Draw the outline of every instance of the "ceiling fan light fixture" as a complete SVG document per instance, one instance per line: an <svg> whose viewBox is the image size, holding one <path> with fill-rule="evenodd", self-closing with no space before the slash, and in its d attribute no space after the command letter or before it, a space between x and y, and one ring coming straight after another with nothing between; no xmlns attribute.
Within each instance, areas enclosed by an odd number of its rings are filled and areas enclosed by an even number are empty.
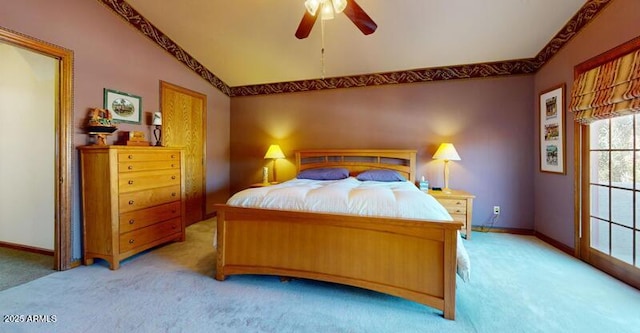
<svg viewBox="0 0 640 333"><path fill-rule="evenodd" d="M371 18L356 2L356 0L305 0L304 3L306 9L295 33L296 38L300 39L304 39L308 37L317 19L320 17L323 24L325 20L333 19L335 14L342 13L365 35L370 35L376 31L377 25Z"/></svg>
<svg viewBox="0 0 640 333"><path fill-rule="evenodd" d="M331 0L323 0L321 4L321 19L324 20L329 20L334 19L334 11L333 4Z"/></svg>
<svg viewBox="0 0 640 333"><path fill-rule="evenodd" d="M306 0L305 2L305 6L307 10L311 15L315 16L318 9L320 5L321 1L322 0Z"/></svg>
<svg viewBox="0 0 640 333"><path fill-rule="evenodd" d="M333 4L334 10L335 13L339 13L343 12L347 5L347 0L331 0Z"/></svg>

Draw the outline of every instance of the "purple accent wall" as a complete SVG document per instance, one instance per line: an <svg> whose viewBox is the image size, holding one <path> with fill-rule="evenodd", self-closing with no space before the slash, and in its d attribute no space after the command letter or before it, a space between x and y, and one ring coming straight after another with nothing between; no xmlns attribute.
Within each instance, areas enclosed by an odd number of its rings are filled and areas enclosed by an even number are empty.
<svg viewBox="0 0 640 333"><path fill-rule="evenodd" d="M131 93L142 97L144 112L159 111L159 81L164 80L207 95L207 191L208 211L212 212L211 203L225 201L228 196L228 179L229 169L228 158L230 98L212 86L121 19L113 12L97 1L77 0L54 1L46 0L0 0L0 26L72 50L74 54L74 146L86 145L89 140L83 129L88 110L94 107L101 107L103 103L103 88L109 88ZM74 178L72 221L73 237L73 258L81 257L81 225L79 184L77 155L74 155L73 172ZM150 128L144 120L142 125L120 125L119 130L141 130L151 136Z"/></svg>
<svg viewBox="0 0 640 333"><path fill-rule="evenodd" d="M418 150L418 176L424 175L433 186L443 186L443 163L431 159L440 142L452 141L463 160L450 162L450 188L468 190L477 196L474 206L473 224L479 226L489 222L494 204L502 206L501 218L495 227L533 229L533 183L532 179L534 155L531 148L534 126L532 122L533 75L407 84L231 98L231 191L235 192L261 179L262 166L271 166L271 161L265 161L262 157L271 143L280 144L288 158L277 162L279 181L295 177L294 157L293 152L298 149L321 148L369 148L414 149Z"/></svg>
<svg viewBox="0 0 640 333"><path fill-rule="evenodd" d="M640 0L617 0L612 2L573 39L568 43L535 74L533 104L537 104L538 94L548 88L563 82L567 84L566 105L570 103L570 92L573 82L573 67L578 64L640 35ZM536 153L533 177L535 186L534 195L534 224L535 230L555 240L571 247L575 247L574 233L574 179L575 173L574 150L575 146L574 125L574 118L572 114L566 113L566 119L567 125L566 129L567 175L548 174L539 172L539 159ZM538 150L539 134L535 130L533 144L530 149ZM537 113L533 113L531 120L535 125L539 122Z"/></svg>

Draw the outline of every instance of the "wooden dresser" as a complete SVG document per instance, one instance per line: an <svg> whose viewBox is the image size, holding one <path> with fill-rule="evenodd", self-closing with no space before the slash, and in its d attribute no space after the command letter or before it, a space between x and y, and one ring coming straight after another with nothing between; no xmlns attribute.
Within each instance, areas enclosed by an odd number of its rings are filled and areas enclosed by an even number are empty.
<svg viewBox="0 0 640 333"><path fill-rule="evenodd" d="M450 194L442 191L437 191L429 190L428 193L441 203L447 210L455 222L458 221L463 223L462 229L467 240L471 239L472 221L472 216L473 200L475 196L465 191L459 190L451 190Z"/></svg>
<svg viewBox="0 0 640 333"><path fill-rule="evenodd" d="M184 160L180 149L160 147L113 146L88 146L80 147L83 214L84 265L91 265L95 258L105 259L109 264L110 269L118 269L121 260L158 245L171 241L181 241L185 240L184 208Z"/></svg>

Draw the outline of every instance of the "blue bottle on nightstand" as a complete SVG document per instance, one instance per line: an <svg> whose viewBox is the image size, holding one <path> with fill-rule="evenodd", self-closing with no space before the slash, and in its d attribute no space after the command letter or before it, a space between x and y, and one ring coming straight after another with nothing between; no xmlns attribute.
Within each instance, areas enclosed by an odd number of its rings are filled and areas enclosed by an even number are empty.
<svg viewBox="0 0 640 333"><path fill-rule="evenodd" d="M419 183L419 189L423 191L428 191L429 187L429 184L427 179L426 181L423 175Z"/></svg>

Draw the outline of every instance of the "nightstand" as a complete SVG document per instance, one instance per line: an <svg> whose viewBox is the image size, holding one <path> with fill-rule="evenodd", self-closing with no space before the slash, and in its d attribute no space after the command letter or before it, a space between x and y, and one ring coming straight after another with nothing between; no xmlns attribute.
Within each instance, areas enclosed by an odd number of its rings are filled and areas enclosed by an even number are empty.
<svg viewBox="0 0 640 333"><path fill-rule="evenodd" d="M471 238L472 218L472 214L473 200L475 196L465 191L459 190L451 190L449 194L442 191L436 191L430 190L427 192L431 195L445 207L455 221L458 221L463 223L462 229L465 235L465 239L469 240Z"/></svg>

